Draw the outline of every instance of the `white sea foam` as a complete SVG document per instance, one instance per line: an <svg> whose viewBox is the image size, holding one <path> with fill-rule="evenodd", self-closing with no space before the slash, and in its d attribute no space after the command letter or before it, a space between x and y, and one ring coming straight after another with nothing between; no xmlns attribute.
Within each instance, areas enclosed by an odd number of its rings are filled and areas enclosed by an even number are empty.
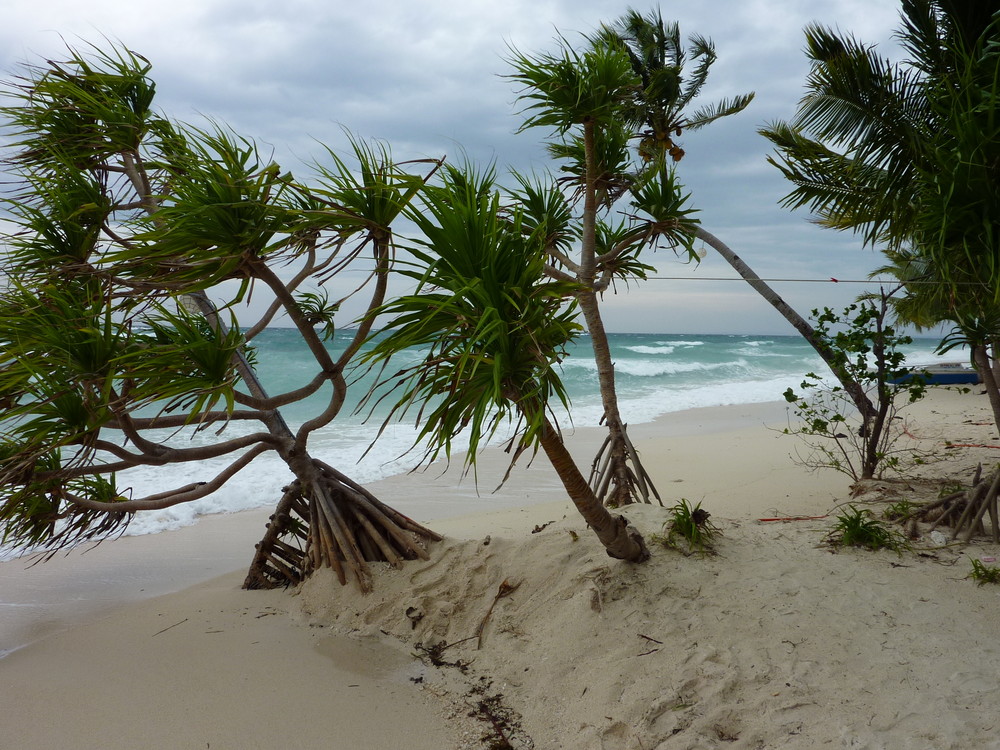
<svg viewBox="0 0 1000 750"><path fill-rule="evenodd" d="M647 423L674 412L697 408L780 401L786 388L798 388L801 377L784 376L753 381L715 383L678 388L652 388L640 395L618 399L624 422L631 424ZM594 426L600 423L604 411L598 398L589 398L581 401L574 401L572 408L573 423L577 426Z"/></svg>
<svg viewBox="0 0 1000 750"><path fill-rule="evenodd" d="M780 400L785 388L798 388L805 372L825 372L820 358L797 336L743 340L737 337L707 337L697 340L681 340L660 336L618 338L611 334L611 345L619 377L618 396L624 419L629 423L647 422L667 413L693 408ZM309 452L362 484L412 469L423 454L409 451L418 433L412 422L390 425L372 446L382 415L365 425L345 414L311 437ZM200 501L160 511L138 514L128 530L129 535L151 533L193 524L202 515L273 506L292 475L276 455L269 453L258 458L221 490ZM558 409L556 413L562 425L597 426L604 415L597 387L596 368L588 340L582 340L562 365L563 375L572 400L572 420ZM227 465L225 458L211 461L130 470L118 475L119 485L131 487L133 497L212 478ZM260 349L262 369L278 380L265 383L276 394L298 385L310 372L306 352L289 345L281 331L267 332L276 347L269 351L264 340ZM935 354L932 342L920 342L910 348L910 362L957 361L966 356L964 352L952 352L944 358ZM220 438L209 432L174 437L181 447L211 444ZM308 403L285 411L290 421L307 419L320 407ZM258 428L247 423L232 423L224 436L228 439ZM408 351L395 360L398 367L417 363L425 353ZM11 556L0 548L0 560ZM461 437L454 442L456 450L462 446ZM363 384L351 392L361 393Z"/></svg>
<svg viewBox="0 0 1000 750"><path fill-rule="evenodd" d="M0 562L12 560L24 555L24 551L11 549L9 546L4 546L0 545ZM4 655L0 652L0 659Z"/></svg>
<svg viewBox="0 0 1000 750"><path fill-rule="evenodd" d="M630 351L641 354L658 355L668 355L674 353L677 347L675 346L648 346L640 345L638 346L629 346L624 348Z"/></svg>
<svg viewBox="0 0 1000 750"><path fill-rule="evenodd" d="M646 377L653 378L661 376L685 373L706 373L727 370L734 372L748 373L750 367L746 359L735 360L712 363L706 363L697 361L645 360L620 360L615 362L615 373L638 377ZM596 373L597 367L595 361L582 359L565 362L564 367L586 370Z"/></svg>
<svg viewBox="0 0 1000 750"><path fill-rule="evenodd" d="M785 359L794 358L800 355L789 353L777 352L748 344L730 350L731 353L742 356L757 357L778 358Z"/></svg>
<svg viewBox="0 0 1000 750"><path fill-rule="evenodd" d="M746 373L749 366L747 360L740 360L712 363L690 362L649 362L641 361L635 362L625 361L616 363L616 370L625 374L641 377L653 377L686 373L707 373L719 371L729 371Z"/></svg>

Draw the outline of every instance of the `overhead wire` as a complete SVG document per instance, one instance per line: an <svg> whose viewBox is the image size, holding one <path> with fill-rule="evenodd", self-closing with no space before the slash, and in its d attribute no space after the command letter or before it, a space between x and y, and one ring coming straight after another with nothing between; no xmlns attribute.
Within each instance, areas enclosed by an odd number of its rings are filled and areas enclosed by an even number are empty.
<svg viewBox="0 0 1000 750"><path fill-rule="evenodd" d="M830 277L826 278L760 278L752 280L770 283L827 283L870 284L941 285L985 285L985 283L973 281L963 282L947 282L931 280L912 280L904 282L898 279L843 279ZM646 280L712 281L736 281L745 283L749 280L740 277L683 276L646 276Z"/></svg>

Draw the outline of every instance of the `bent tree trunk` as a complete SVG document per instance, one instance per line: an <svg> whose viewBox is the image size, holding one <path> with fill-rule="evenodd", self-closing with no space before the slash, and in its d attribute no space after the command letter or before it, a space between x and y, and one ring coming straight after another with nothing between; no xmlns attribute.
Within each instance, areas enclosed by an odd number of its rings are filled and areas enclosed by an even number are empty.
<svg viewBox="0 0 1000 750"><path fill-rule="evenodd" d="M286 489L258 544L243 586L247 589L271 588L298 584L319 567L332 567L342 585L352 577L361 590L367 592L372 587L367 562L387 562L397 567L402 560L427 559L426 542L441 540L440 536L387 506L343 474L311 457L299 442L278 410L273 408L261 414L263 421L271 434L279 439L278 453L296 478ZM267 400L267 394L257 375L240 350L233 354L238 372L253 398ZM224 331L226 327L208 296L198 292L182 298L182 303L196 308L214 328Z"/></svg>
<svg viewBox="0 0 1000 750"><path fill-rule="evenodd" d="M853 379L837 358L836 353L823 341L817 335L813 327L793 309L723 242L715 236L698 225L694 230L694 235L718 252L722 258L792 325L814 349L829 367L857 408L865 426L876 416L876 409L861 385Z"/></svg>
<svg viewBox="0 0 1000 750"><path fill-rule="evenodd" d="M1000 386L995 375L990 355L985 345L972 345L972 358L982 379L984 388L988 396L993 414L995 426L1000 430Z"/></svg>
<svg viewBox="0 0 1000 750"><path fill-rule="evenodd" d="M596 364L605 423L608 429L608 435L593 462L588 483L600 502L610 507L617 507L631 503L638 499L646 503L651 503L651 494L662 505L660 497L627 434L627 426L622 420L618 406L613 362L607 335L600 314L596 294L589 290L577 296L590 336Z"/></svg>
<svg viewBox="0 0 1000 750"><path fill-rule="evenodd" d="M611 514L594 493L573 460L555 427L546 418L540 439L543 449L574 505L605 547L608 555L614 558L637 563L647 560L650 554L639 531L622 516Z"/></svg>
<svg viewBox="0 0 1000 750"><path fill-rule="evenodd" d="M1000 359L997 358L1000 356L1000 338L992 338L989 344L989 353L992 364L993 375L996 382L1000 383Z"/></svg>

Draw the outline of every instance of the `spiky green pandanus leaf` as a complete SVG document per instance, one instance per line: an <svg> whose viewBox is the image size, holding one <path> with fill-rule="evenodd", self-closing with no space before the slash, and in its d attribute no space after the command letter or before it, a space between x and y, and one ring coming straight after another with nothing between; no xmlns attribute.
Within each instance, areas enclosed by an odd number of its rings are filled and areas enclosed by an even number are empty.
<svg viewBox="0 0 1000 750"><path fill-rule="evenodd" d="M107 50L92 46L85 54L70 47L68 60L42 68L28 68L26 75L13 86L19 94L17 103L0 109L17 134L14 145L17 150L16 164L46 166L54 150L63 153L69 162L81 169L121 152L136 150L156 118L150 111L156 87L148 75L151 66L145 58L120 46Z"/></svg>
<svg viewBox="0 0 1000 750"><path fill-rule="evenodd" d="M499 196L484 188L482 180L451 181L427 191L423 214L417 219L425 239L414 252L418 264L404 272L420 282L416 293L389 302L378 313L390 319L367 358L373 362L387 362L394 354L409 348L427 352L418 363L405 366L389 379L396 387L391 406L395 415L419 408L428 457L450 455L454 440L467 429L467 463L474 465L478 448L511 421L520 425L516 443L521 449L535 445L551 398L566 403L566 394L555 367L580 329L566 300L569 285L545 279L541 238L522 232L518 214L505 220L500 214Z"/></svg>
<svg viewBox="0 0 1000 750"><path fill-rule="evenodd" d="M512 49L509 61L515 72L507 77L523 86L518 100L525 103L523 129L540 126L552 128L561 134L588 121L604 121L630 117L629 96L639 83L626 56L618 49L608 46L595 46L582 51L574 49L564 38L558 38L558 51L530 56Z"/></svg>
<svg viewBox="0 0 1000 750"><path fill-rule="evenodd" d="M258 259L296 252L293 240L297 219L294 189L275 163L262 163L254 143L219 128L213 131L192 131L189 135L187 156L170 166L171 192L154 213L141 218L147 229L137 233L132 242L109 253L106 260L115 265L123 276L139 278L160 278L188 292L206 289L226 279L250 275L248 263Z"/></svg>
<svg viewBox="0 0 1000 750"><path fill-rule="evenodd" d="M187 413L191 422L197 421L200 414L214 410L221 402L229 412L235 407L235 392L240 380L233 355L243 344L243 338L234 318L226 332L213 329L202 317L185 312L180 305L175 313L166 308L148 320L149 332L137 333L138 346L121 363L127 368L132 382L130 394L137 404L154 406L166 412L182 411Z"/></svg>
<svg viewBox="0 0 1000 750"><path fill-rule="evenodd" d="M327 148L327 157L331 163L330 167L318 161L315 166L318 183L312 190L312 194L340 210L335 224L344 235L365 232L377 238L388 237L391 226L411 202L424 183L423 178L407 173L394 162L387 145L379 142L368 143L350 135L350 142L357 166L350 165L331 149ZM321 222L332 218L329 207L324 207L309 217Z"/></svg>

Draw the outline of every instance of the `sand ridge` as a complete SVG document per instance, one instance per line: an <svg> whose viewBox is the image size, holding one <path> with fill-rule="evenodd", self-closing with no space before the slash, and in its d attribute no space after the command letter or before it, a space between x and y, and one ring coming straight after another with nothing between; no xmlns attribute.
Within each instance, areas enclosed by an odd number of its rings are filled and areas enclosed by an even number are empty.
<svg viewBox="0 0 1000 750"><path fill-rule="evenodd" d="M568 507L564 515L535 535L528 524L518 536L446 540L430 562L408 566L403 576L386 569L379 574L375 594L365 597L335 584L330 575L317 576L303 587L302 604L311 621L345 634L388 634L411 646L447 643L446 661L469 663L470 685L485 679L523 719L522 728L534 744L512 742L513 747L634 749L715 748L909 747L946 748L1000 747L991 737L1000 727L994 709L1000 693L995 674L1000 658L995 646L998 592L963 580L965 557L977 550L932 550L922 556L849 550L834 553L822 543L828 524L821 521L774 523L723 521L717 556L688 556L658 547L647 565L629 565L606 558ZM647 536L660 530L668 514L662 507L634 506L625 511ZM515 591L497 600L480 641L473 637L503 581L518 585Z"/></svg>

